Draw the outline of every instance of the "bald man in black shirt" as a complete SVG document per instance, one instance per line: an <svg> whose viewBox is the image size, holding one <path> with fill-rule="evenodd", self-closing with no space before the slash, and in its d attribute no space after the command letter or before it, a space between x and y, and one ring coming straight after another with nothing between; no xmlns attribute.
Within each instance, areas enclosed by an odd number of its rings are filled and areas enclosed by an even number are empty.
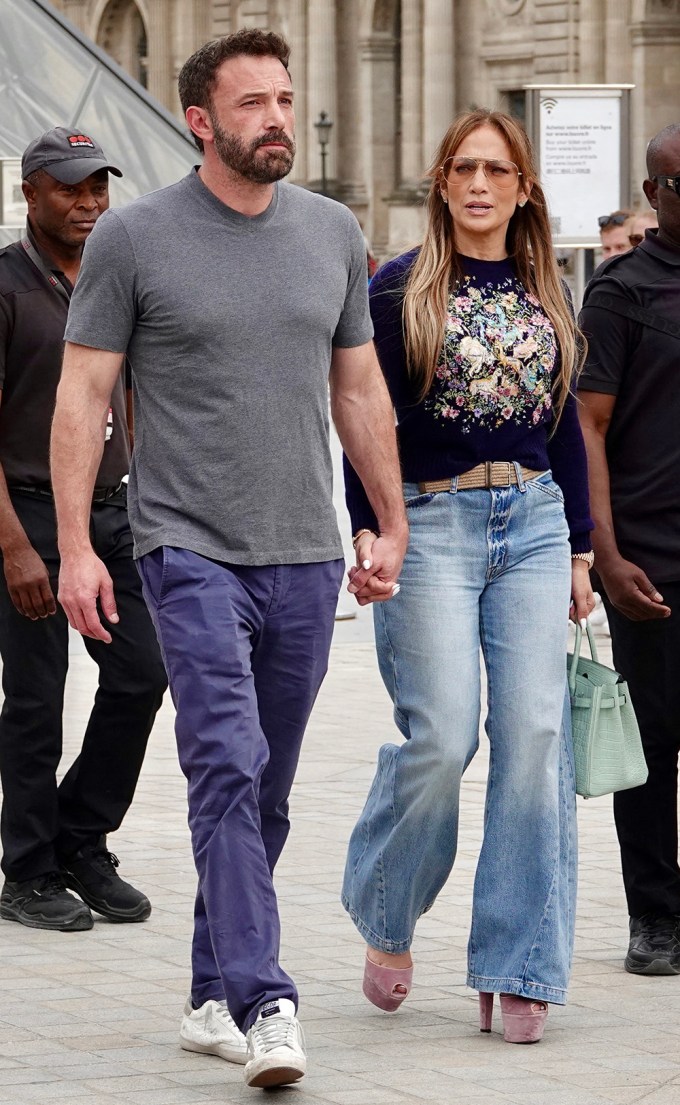
<svg viewBox="0 0 680 1105"><path fill-rule="evenodd" d="M646 785L614 795L614 808L630 922L630 943L624 966L631 973L653 975L680 974L680 869L678 865L677 779L680 745L680 389L678 385L680 342L680 123L665 127L648 145L645 195L658 216L659 231L648 229L639 247L601 265L587 289L580 321L589 343L587 363L580 380L581 418L588 455L595 564L602 586L611 630L614 664L629 684L650 772Z"/></svg>

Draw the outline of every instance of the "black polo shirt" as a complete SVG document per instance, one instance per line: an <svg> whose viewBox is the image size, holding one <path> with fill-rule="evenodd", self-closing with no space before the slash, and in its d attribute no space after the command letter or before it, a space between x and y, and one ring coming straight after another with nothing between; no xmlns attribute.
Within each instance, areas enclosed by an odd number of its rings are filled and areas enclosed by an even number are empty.
<svg viewBox="0 0 680 1105"><path fill-rule="evenodd" d="M57 388L61 372L64 333L69 301L54 288L27 255L19 241L0 250L0 388L2 395L0 406L0 463L9 485L50 485L49 440ZM124 380L122 372L111 398L110 429L96 480L96 486L115 487L129 470L129 440L127 430ZM43 262L70 294L72 289L68 280L49 257L38 250ZM35 239L29 233L29 238L37 250Z"/></svg>
<svg viewBox="0 0 680 1105"><path fill-rule="evenodd" d="M644 241L631 252L611 258L600 267L586 289L580 323L589 343L586 365L578 388L617 396L606 440L615 533L620 554L643 568L654 582L680 581L680 247L675 249L658 240L656 230L647 230ZM648 313L646 322L630 315L641 308Z"/></svg>

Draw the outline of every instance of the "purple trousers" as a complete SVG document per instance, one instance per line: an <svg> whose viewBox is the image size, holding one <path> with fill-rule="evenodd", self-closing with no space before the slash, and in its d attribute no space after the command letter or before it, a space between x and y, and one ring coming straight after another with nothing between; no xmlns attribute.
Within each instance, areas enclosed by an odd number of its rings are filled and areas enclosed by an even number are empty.
<svg viewBox="0 0 680 1105"><path fill-rule="evenodd" d="M192 958L192 999L196 1007L211 999L226 999L232 1016L243 1032L250 1027L263 1003L283 996L297 1002L296 986L279 965L280 924L272 874L289 832L288 801L306 724L326 670L343 567L342 561L248 568L214 561L189 551L165 546L138 560L145 597L157 632L176 710L176 735L180 764L188 782L189 823L198 878Z"/></svg>

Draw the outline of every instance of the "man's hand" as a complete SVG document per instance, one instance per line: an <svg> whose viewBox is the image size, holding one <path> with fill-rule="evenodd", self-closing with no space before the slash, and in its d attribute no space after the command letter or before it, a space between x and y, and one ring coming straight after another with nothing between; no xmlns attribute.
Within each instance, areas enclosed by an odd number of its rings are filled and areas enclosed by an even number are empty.
<svg viewBox="0 0 680 1105"><path fill-rule="evenodd" d="M598 562L597 570L602 580L607 596L615 608L633 621L640 621L665 618L671 615L671 608L663 604L663 597L641 568L618 556L602 565Z"/></svg>
<svg viewBox="0 0 680 1105"><path fill-rule="evenodd" d="M114 625L119 621L111 578L103 562L90 550L62 558L59 580L58 599L64 610L71 626L83 635L108 643L112 641L111 634L105 629L100 620L96 603L99 598L103 617Z"/></svg>
<svg viewBox="0 0 680 1105"><path fill-rule="evenodd" d="M398 535L384 534L379 537L372 533L363 533L356 543L357 564L348 571L349 582L348 591L354 594L360 606L379 601L387 601L399 592L398 579L408 541L408 530Z"/></svg>
<svg viewBox="0 0 680 1105"><path fill-rule="evenodd" d="M5 577L10 597L17 611L31 620L36 620L48 617L56 612L56 603L50 583L47 568L39 555L29 542L14 549L5 549L3 560Z"/></svg>

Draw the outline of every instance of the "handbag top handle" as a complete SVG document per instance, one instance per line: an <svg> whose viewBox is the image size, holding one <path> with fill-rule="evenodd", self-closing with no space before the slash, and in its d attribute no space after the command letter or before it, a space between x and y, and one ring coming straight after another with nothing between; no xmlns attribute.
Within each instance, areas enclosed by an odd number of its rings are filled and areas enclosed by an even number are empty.
<svg viewBox="0 0 680 1105"><path fill-rule="evenodd" d="M577 622L575 635L574 648L569 671L569 688L572 695L575 693L576 685L577 667L581 649L583 634L581 625ZM591 656L593 661L598 662L598 655L594 635L589 621L586 621L586 629Z"/></svg>

